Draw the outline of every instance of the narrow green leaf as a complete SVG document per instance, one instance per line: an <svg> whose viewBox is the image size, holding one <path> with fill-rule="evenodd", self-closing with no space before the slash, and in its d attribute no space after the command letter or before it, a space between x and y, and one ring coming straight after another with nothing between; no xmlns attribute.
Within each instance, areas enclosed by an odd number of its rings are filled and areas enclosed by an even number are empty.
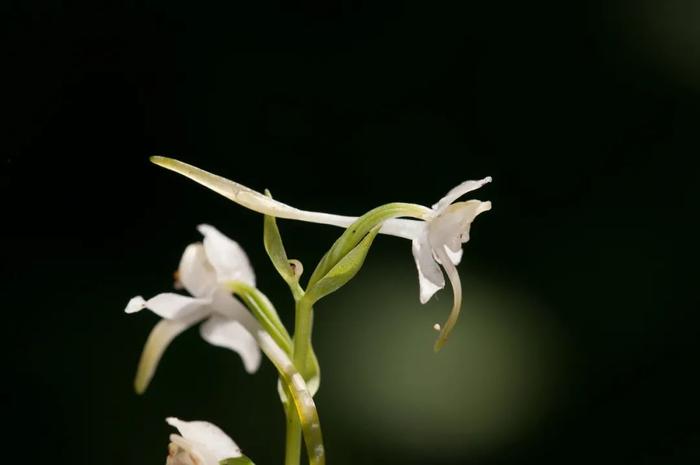
<svg viewBox="0 0 700 465"><path fill-rule="evenodd" d="M276 221L275 217L267 215L264 216L264 247L275 268L289 286L294 296L295 300L298 300L303 292L298 282L303 270L301 263L296 260L290 260L286 253ZM270 198L272 198L268 189L264 193Z"/></svg>
<svg viewBox="0 0 700 465"><path fill-rule="evenodd" d="M234 294L240 298L253 315L260 323L263 328L286 353L291 353L292 347L292 339L282 322L275 308L266 296L256 288L242 282L236 281L228 283L229 287Z"/></svg>
<svg viewBox="0 0 700 465"><path fill-rule="evenodd" d="M231 458L225 459L219 462L220 465L255 465L253 461L249 458L245 456L240 456L242 457Z"/></svg>
<svg viewBox="0 0 700 465"><path fill-rule="evenodd" d="M352 279L363 265L368 252L381 226L376 224L354 248L347 253L319 280L314 285L309 287L303 298L308 300L311 305L327 295L335 291L344 285Z"/></svg>

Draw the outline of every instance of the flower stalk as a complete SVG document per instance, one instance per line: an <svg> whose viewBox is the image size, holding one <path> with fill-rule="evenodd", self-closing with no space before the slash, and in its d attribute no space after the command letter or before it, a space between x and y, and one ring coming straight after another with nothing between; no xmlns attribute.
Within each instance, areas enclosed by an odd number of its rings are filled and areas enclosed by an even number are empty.
<svg viewBox="0 0 700 465"><path fill-rule="evenodd" d="M363 265L378 233L409 239L418 274L420 303L425 303L446 284L445 273L453 289L453 306L444 325L433 325L440 333L434 347L437 352L446 342L458 319L462 301L462 288L457 266L462 259L463 245L469 240L471 224L478 214L491 209L491 203L477 200L457 201L461 196L491 181L491 177L460 183L430 208L417 204L396 202L380 206L359 217L346 216L298 209L273 199L269 191L261 193L235 182L174 159L156 156L150 158L153 163L183 175L249 209L265 215L263 244L276 270L289 286L295 303L294 331L291 337L271 301L255 286L255 275L246 255L240 246L213 227L205 224L198 227L204 239L185 248L176 276L176 289L185 289L191 296L168 292L159 294L149 299L138 296L131 299L124 310L131 314L148 308L162 318L153 329L144 348L135 383L137 392L141 393L146 389L165 350L177 335L200 322L200 335L209 343L238 353L246 370L251 373L258 369L261 352L273 363L279 375L278 390L286 418L285 465L300 465L303 440L309 465L325 465L325 452L318 413L313 398L320 385L320 369L312 343L314 308L322 298L338 290L354 278ZM171 417L167 421L181 433L172 436L167 465L253 465L231 438L213 424L201 421L187 422ZM305 288L299 282L304 268L298 260L288 259L275 218L290 219L337 226L345 229L315 268Z"/></svg>
<svg viewBox="0 0 700 465"><path fill-rule="evenodd" d="M376 215L380 226L378 232L411 240L413 253L418 273L421 303L425 303L439 290L445 287L444 269L453 288L453 305L447 321L442 328L434 347L437 352L447 340L461 309L462 298L459 274L454 267L460 263L463 251L462 244L468 241L471 224L477 215L491 209L491 203L474 200L457 202L458 198L492 181L491 177L463 182L451 190L430 208L413 204L389 204L371 211L360 218L303 210L290 206L238 183L177 160L160 156L152 156L151 161L155 164L185 176L245 207L268 216L337 226L347 228L346 232L336 244L354 240L356 222L364 218L369 225ZM311 285L334 265L335 246L326 256L312 276ZM368 231L358 230L359 241ZM398 211L392 212L393 207L398 205Z"/></svg>

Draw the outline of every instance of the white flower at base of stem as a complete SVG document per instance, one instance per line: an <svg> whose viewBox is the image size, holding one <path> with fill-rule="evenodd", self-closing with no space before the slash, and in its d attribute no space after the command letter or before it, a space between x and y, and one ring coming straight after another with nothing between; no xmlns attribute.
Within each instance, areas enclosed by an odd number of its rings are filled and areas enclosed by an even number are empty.
<svg viewBox="0 0 700 465"><path fill-rule="evenodd" d="M168 417L165 422L178 429L180 435L171 433L168 457L165 465L219 465L220 461L231 458L241 457L242 453L236 444L230 437L214 424L203 421L184 421L174 417Z"/></svg>

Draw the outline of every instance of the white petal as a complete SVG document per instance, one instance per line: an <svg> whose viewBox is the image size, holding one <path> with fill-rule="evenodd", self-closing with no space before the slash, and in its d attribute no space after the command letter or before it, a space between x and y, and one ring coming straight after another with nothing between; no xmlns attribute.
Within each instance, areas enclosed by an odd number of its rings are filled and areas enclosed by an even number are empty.
<svg viewBox="0 0 700 465"><path fill-rule="evenodd" d="M451 250L451 248L447 246L444 247L445 251L447 255L450 260L454 265L458 265L461 261L462 255L463 255L463 251L461 247L456 251Z"/></svg>
<svg viewBox="0 0 700 465"><path fill-rule="evenodd" d="M247 308L228 291L223 288L218 288L211 296L212 302L211 306L217 313L226 318L235 320L242 324L252 335L261 328L259 322L255 319Z"/></svg>
<svg viewBox="0 0 700 465"><path fill-rule="evenodd" d="M178 270L178 278L187 291L194 296L199 297L204 297L209 295L217 286L216 272L209 262L202 243L195 243L189 245L185 250L181 259Z"/></svg>
<svg viewBox="0 0 700 465"><path fill-rule="evenodd" d="M255 285L255 276L251 265L247 256L239 244L229 238L212 226L206 224L198 225L198 231L204 235L204 250L209 261L216 271L218 282L240 281L253 286Z"/></svg>
<svg viewBox="0 0 700 465"><path fill-rule="evenodd" d="M144 306L163 318L172 320L184 318L200 309L204 306L210 303L210 299L194 298L173 293L161 293L145 302Z"/></svg>
<svg viewBox="0 0 700 465"><path fill-rule="evenodd" d="M227 348L236 352L240 355L247 373L252 373L258 370L261 360L261 352L255 339L251 334L240 322L217 315L215 315L200 326L200 332L203 338L212 345Z"/></svg>
<svg viewBox="0 0 700 465"><path fill-rule="evenodd" d="M445 283L443 274L439 266L434 259L432 251L425 238L412 240L412 250L415 260L418 272L420 291L420 301L424 304L431 298L433 294L444 287Z"/></svg>
<svg viewBox="0 0 700 465"><path fill-rule="evenodd" d="M152 379L158 364L165 350L173 339L182 332L207 315L203 311L199 313L191 315L185 319L173 320L162 319L156 324L149 335L143 350L139 363L135 380L135 388L138 393L143 393Z"/></svg>
<svg viewBox="0 0 700 465"><path fill-rule="evenodd" d="M491 210L493 204L489 201L482 201L477 208L475 215L475 216L486 211Z"/></svg>
<svg viewBox="0 0 700 465"><path fill-rule="evenodd" d="M193 449L194 444L188 441L176 434L170 434L170 443L168 447L168 456L166 461L166 465L218 465L216 459L212 456L206 457L202 456L199 452Z"/></svg>
<svg viewBox="0 0 700 465"><path fill-rule="evenodd" d="M469 192L479 188L485 184L491 182L492 178L490 176L476 181L473 180L464 182L452 189L432 207L438 213L454 202L463 195Z"/></svg>
<svg viewBox="0 0 700 465"><path fill-rule="evenodd" d="M490 202L483 202L476 200L468 200L470 201L454 203L450 205L434 218L428 222L428 232L430 245L435 251L448 245L452 252L457 252L459 249L458 244L464 243L469 240L470 228L471 224L477 215L490 209Z"/></svg>
<svg viewBox="0 0 700 465"><path fill-rule="evenodd" d="M222 460L242 456L241 451L234 441L216 425L205 421L184 421L174 417L169 417L166 420L169 425L176 427L184 439L192 444L194 449L199 452L204 452L208 455L212 455L217 463Z"/></svg>
<svg viewBox="0 0 700 465"><path fill-rule="evenodd" d="M125 313L134 313L143 310L146 306L146 302L142 296L136 296L129 301L125 309Z"/></svg>

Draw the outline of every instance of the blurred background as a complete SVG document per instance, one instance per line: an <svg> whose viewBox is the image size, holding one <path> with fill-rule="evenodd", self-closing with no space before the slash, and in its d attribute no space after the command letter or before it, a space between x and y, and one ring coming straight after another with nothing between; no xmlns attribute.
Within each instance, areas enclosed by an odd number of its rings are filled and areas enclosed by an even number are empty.
<svg viewBox="0 0 700 465"><path fill-rule="evenodd" d="M258 189L269 188L276 198L300 208L356 215L388 201L405 201L431 205L460 181L492 175L495 181L473 195L493 202L494 210L477 218L460 267L465 296L460 324L442 353L433 354L433 323L444 321L453 298L447 288L425 307L419 304L416 274L408 241L378 237L363 270L352 283L316 306L315 340L324 376L317 399L330 464L578 464L603 463L686 464L700 460L697 365L698 341L697 253L698 173L693 164L700 148L700 3L692 1L372 2L332 1L171 2L155 1L4 2L2 7L4 87L0 189L2 216L4 422L12 428L6 447L25 454L24 463L117 464L164 463L170 429L163 418L207 419L223 427L258 464L282 463L284 428L271 365L247 376L237 355L205 344L194 329L179 337L167 351L149 391L138 397L131 385L142 346L157 317L149 312L128 316L122 310L132 295L150 296L169 289L184 246L199 239L195 225L210 222L243 245L256 269L259 287L270 296L287 323L292 321L292 301L262 247L262 218L185 179L148 163L151 154L171 155ZM288 252L311 269L341 231L330 227L279 221Z"/></svg>

